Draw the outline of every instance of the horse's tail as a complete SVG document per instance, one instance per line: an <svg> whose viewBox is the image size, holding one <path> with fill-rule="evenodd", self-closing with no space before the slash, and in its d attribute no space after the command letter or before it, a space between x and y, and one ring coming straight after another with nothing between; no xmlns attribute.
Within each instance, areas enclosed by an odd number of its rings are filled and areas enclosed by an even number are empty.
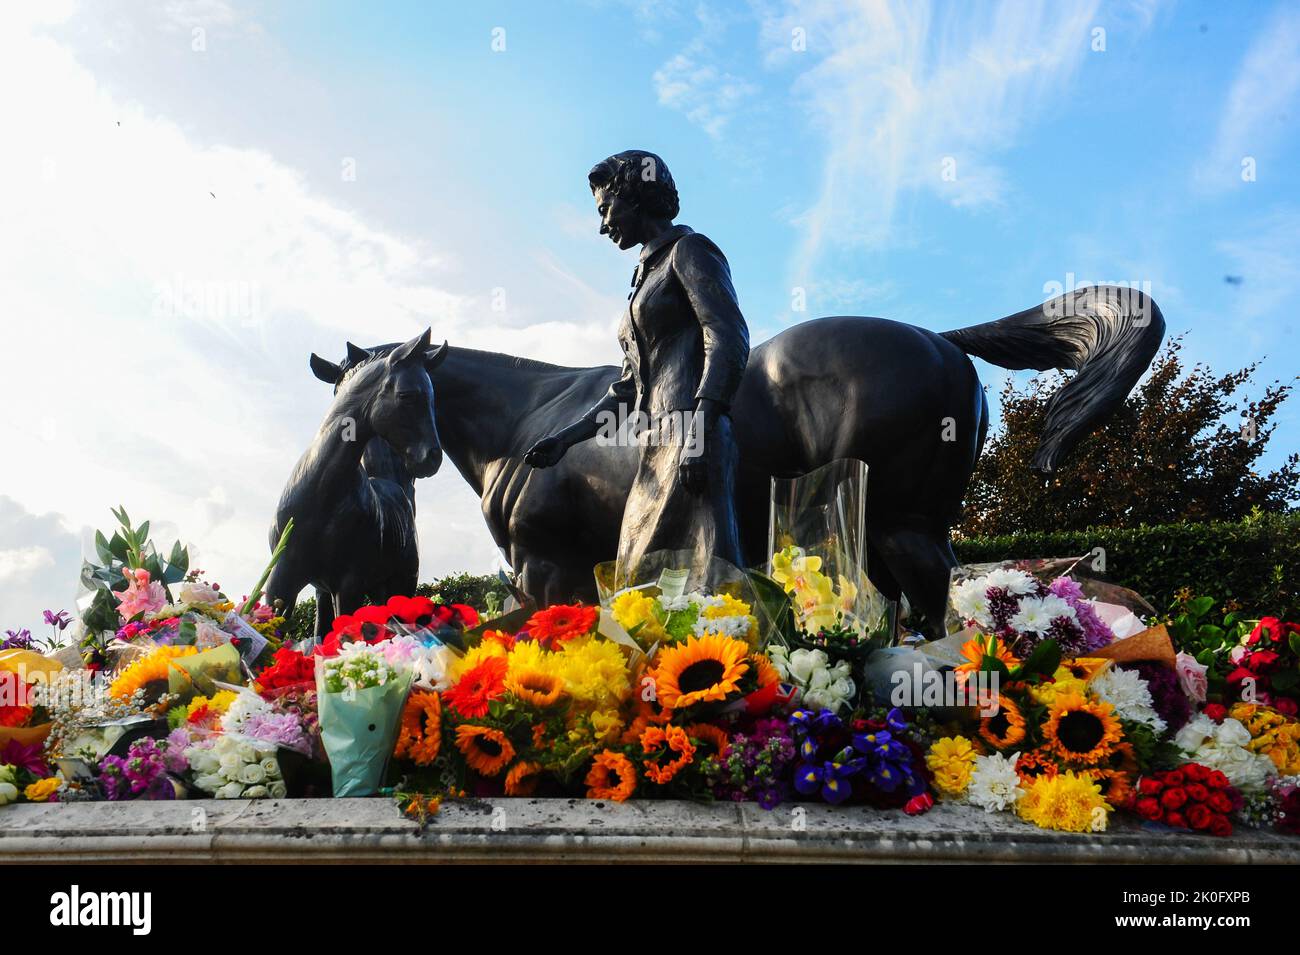
<svg viewBox="0 0 1300 955"><path fill-rule="evenodd" d="M1118 408L1151 362L1164 335L1165 323L1158 305L1140 290L1111 286L1086 286L1000 320L942 333L944 337L967 353L1008 369L1059 369L1077 371L1048 401L1046 423L1031 466L1038 473L1051 474L1077 443Z"/></svg>

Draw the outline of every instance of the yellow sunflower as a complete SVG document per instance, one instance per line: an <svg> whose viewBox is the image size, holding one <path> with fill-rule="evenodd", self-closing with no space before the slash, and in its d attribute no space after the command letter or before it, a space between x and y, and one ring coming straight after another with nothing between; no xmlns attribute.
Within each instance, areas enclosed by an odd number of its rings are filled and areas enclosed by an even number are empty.
<svg viewBox="0 0 1300 955"><path fill-rule="evenodd" d="M749 654L748 660L754 667L758 682L758 687L763 688L775 683L780 682L780 674L765 653L756 653Z"/></svg>
<svg viewBox="0 0 1300 955"><path fill-rule="evenodd" d="M435 692L416 690L409 697L402 714L394 755L398 758L411 758L418 766L427 766L435 760L440 750L441 738L441 697Z"/></svg>
<svg viewBox="0 0 1300 955"><path fill-rule="evenodd" d="M685 727L688 737L703 743L722 759L728 755L730 748L730 740L726 731L716 725L705 723L697 723Z"/></svg>
<svg viewBox="0 0 1300 955"><path fill-rule="evenodd" d="M470 768L484 776L490 777L499 774L514 758L516 754L514 747L504 733L491 727L464 724L456 728L456 746L465 758Z"/></svg>
<svg viewBox="0 0 1300 955"><path fill-rule="evenodd" d="M564 684L560 677L540 670L525 670L517 670L506 677L505 684L506 690L521 700L537 707L544 708L554 705L560 698Z"/></svg>
<svg viewBox="0 0 1300 955"><path fill-rule="evenodd" d="M525 796L530 795L536 790L543 768L541 764L534 762L520 762L511 768L506 777L504 785L504 790L507 796Z"/></svg>
<svg viewBox="0 0 1300 955"><path fill-rule="evenodd" d="M979 737L994 748L1000 750L1016 746L1026 738L1026 725L1025 720L1019 708L1011 699L1004 695L998 695L998 710L993 716L980 718Z"/></svg>
<svg viewBox="0 0 1300 955"><path fill-rule="evenodd" d="M158 696L165 692L171 660L192 655L198 652L196 646L176 646L168 645L158 647L130 665L114 678L110 686L110 695L116 702L127 702L138 690L144 690L147 698L151 696L156 700Z"/></svg>
<svg viewBox="0 0 1300 955"><path fill-rule="evenodd" d="M587 799L607 799L612 801L621 802L629 798L635 790L637 779L635 767L625 755L611 750L606 750L595 756L592 766L584 781L588 788Z"/></svg>
<svg viewBox="0 0 1300 955"><path fill-rule="evenodd" d="M693 637L660 651L652 674L659 703L666 709L679 710L700 702L724 700L738 689L739 681L751 666L746 659L749 649L744 641L719 635L707 635L703 637Z"/></svg>
<svg viewBox="0 0 1300 955"><path fill-rule="evenodd" d="M1093 701L1079 693L1068 693L1057 697L1043 726L1043 734L1046 748L1064 762L1075 765L1088 766L1100 763L1110 757L1116 744L1122 741L1122 727L1110 704L1099 700Z"/></svg>

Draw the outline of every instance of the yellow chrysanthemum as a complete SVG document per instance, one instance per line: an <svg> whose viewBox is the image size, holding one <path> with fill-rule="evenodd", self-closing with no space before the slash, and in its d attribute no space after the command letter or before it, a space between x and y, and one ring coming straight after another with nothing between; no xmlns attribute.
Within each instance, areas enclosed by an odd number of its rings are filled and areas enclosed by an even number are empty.
<svg viewBox="0 0 1300 955"><path fill-rule="evenodd" d="M1088 775L1067 771L1055 775L1038 777L1030 782L1021 782L1026 792L1016 804L1016 812L1021 818L1042 828L1073 832L1105 831L1111 806L1103 796L1100 783Z"/></svg>
<svg viewBox="0 0 1300 955"><path fill-rule="evenodd" d="M944 797L955 799L963 796L969 786L971 773L976 761L976 753L970 740L961 736L941 738L932 744L926 756L926 763L933 776L934 787Z"/></svg>
<svg viewBox="0 0 1300 955"><path fill-rule="evenodd" d="M595 741L599 743L610 743L623 731L625 724L617 710L598 710L589 715Z"/></svg>
<svg viewBox="0 0 1300 955"><path fill-rule="evenodd" d="M176 646L168 645L155 648L145 656L137 660L117 675L110 685L110 695L115 701L124 702L128 700L139 690L146 689L150 684L167 683L170 660L195 654L199 651L193 646Z"/></svg>
<svg viewBox="0 0 1300 955"><path fill-rule="evenodd" d="M1228 716L1242 723L1253 738L1247 747L1250 751L1267 755L1276 767L1280 775L1287 776L1300 774L1300 722L1289 718L1277 710L1257 704L1237 702L1229 710Z"/></svg>
<svg viewBox="0 0 1300 955"><path fill-rule="evenodd" d="M554 671L564 680L565 690L580 710L606 710L618 707L627 697L631 690L626 658L620 646L596 634L578 636L565 642L559 652L554 655Z"/></svg>
<svg viewBox="0 0 1300 955"><path fill-rule="evenodd" d="M617 623L630 633L635 632L637 639L647 644L667 638L661 624L655 615L656 602L643 591L637 590L629 590L615 598L610 607L611 613Z"/></svg>
<svg viewBox="0 0 1300 955"><path fill-rule="evenodd" d="M1066 695L1086 695L1086 680L1079 678L1068 666L1062 665L1053 673L1053 680L1030 687L1029 692L1031 698L1039 704L1050 707L1054 706L1060 698Z"/></svg>
<svg viewBox="0 0 1300 955"><path fill-rule="evenodd" d="M744 617L749 625L744 637L752 643L758 639L758 619L753 615L751 605L726 593L717 595L721 603L703 608L701 616L704 620L714 620L727 618ZM706 623L703 628L708 631L708 627Z"/></svg>
<svg viewBox="0 0 1300 955"><path fill-rule="evenodd" d="M559 670L555 654L545 649L538 642L530 640L521 640L516 642L507 655L508 674L516 674L522 672L538 672L559 676Z"/></svg>

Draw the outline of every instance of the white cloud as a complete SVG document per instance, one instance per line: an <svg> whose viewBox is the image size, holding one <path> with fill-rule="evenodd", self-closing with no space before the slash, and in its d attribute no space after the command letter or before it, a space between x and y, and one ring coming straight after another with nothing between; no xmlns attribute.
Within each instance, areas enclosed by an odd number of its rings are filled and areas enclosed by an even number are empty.
<svg viewBox="0 0 1300 955"><path fill-rule="evenodd" d="M1300 90L1300 12L1284 7L1262 30L1249 49L1230 88L1219 122L1216 138L1205 159L1194 171L1194 184L1209 191L1244 186L1242 162L1248 157L1255 159L1256 174L1260 179L1275 178L1281 173L1259 165L1274 157L1274 146L1281 135L1291 129L1294 121L1286 118L1294 111L1293 101ZM1287 165L1289 177L1294 174L1294 162Z"/></svg>
<svg viewBox="0 0 1300 955"><path fill-rule="evenodd" d="M899 201L907 194L927 192L960 207L986 207L1002 202L1012 187L996 158L1014 144L1023 125L1063 88L1088 53L1089 30L1098 4L1093 0L1058 3L1001 2L993 7L876 0L851 6L822 0L805 0L783 10L760 4L769 66L799 70L793 92L807 107L811 126L826 143L818 198L796 221L804 233L792 267L796 282L809 274L828 245L878 246L896 239L894 222ZM806 32L807 52L791 51L790 36L796 27Z"/></svg>
<svg viewBox="0 0 1300 955"><path fill-rule="evenodd" d="M0 551L0 583L6 584L29 580L34 573L54 566L54 559L49 549L43 546L33 546Z"/></svg>
<svg viewBox="0 0 1300 955"><path fill-rule="evenodd" d="M728 71L719 64L720 53L726 49L724 36L726 25L720 17L701 6L696 14L700 24L699 33L686 47L663 64L652 76L659 104L681 111L713 139L719 139L735 113L759 89L755 84Z"/></svg>

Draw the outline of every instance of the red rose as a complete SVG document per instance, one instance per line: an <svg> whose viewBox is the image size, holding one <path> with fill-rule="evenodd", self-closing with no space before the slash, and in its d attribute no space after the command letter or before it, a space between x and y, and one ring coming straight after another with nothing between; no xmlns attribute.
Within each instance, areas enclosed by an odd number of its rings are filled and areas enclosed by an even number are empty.
<svg viewBox="0 0 1300 955"><path fill-rule="evenodd" d="M1208 778L1207 782L1210 787L1217 790L1227 789L1230 783L1225 774L1217 770L1212 770Z"/></svg>
<svg viewBox="0 0 1300 955"><path fill-rule="evenodd" d="M1210 835L1219 837L1225 837L1231 835L1233 831L1233 827L1231 823L1225 815L1217 814L1212 817L1209 828Z"/></svg>
<svg viewBox="0 0 1300 955"><path fill-rule="evenodd" d="M1157 779L1149 777L1143 777L1140 781L1138 787L1138 793L1142 796L1156 796L1162 791L1164 787L1162 782Z"/></svg>
<svg viewBox="0 0 1300 955"><path fill-rule="evenodd" d="M1166 786L1182 786L1185 782L1185 774L1180 770L1170 770L1163 775L1163 781Z"/></svg>
<svg viewBox="0 0 1300 955"><path fill-rule="evenodd" d="M1210 703L1205 706L1203 711L1205 716L1217 723L1221 723L1227 716L1227 709L1224 705L1217 703Z"/></svg>
<svg viewBox="0 0 1300 955"><path fill-rule="evenodd" d="M1284 715L1291 718L1295 718L1300 710L1300 706L1293 698L1282 696L1277 696L1274 700L1273 707Z"/></svg>
<svg viewBox="0 0 1300 955"><path fill-rule="evenodd" d="M1183 813L1179 812L1169 812L1166 816L1164 821L1172 827L1185 829L1188 828L1187 820Z"/></svg>
<svg viewBox="0 0 1300 955"><path fill-rule="evenodd" d="M1258 650L1249 654L1244 661L1249 670L1256 674L1270 674L1276 669L1281 657L1276 652L1269 650Z"/></svg>
<svg viewBox="0 0 1300 955"><path fill-rule="evenodd" d="M1135 807L1138 814L1148 821L1158 821L1164 813L1158 800L1151 797L1147 797L1137 800Z"/></svg>
<svg viewBox="0 0 1300 955"><path fill-rule="evenodd" d="M1262 640L1268 642L1280 635L1282 627L1277 617L1264 617L1259 621L1247 640L1247 645L1254 646Z"/></svg>
<svg viewBox="0 0 1300 955"><path fill-rule="evenodd" d="M1198 802L1205 802L1208 797L1210 792L1206 786L1198 783L1191 783L1186 788L1186 792L1189 799Z"/></svg>
<svg viewBox="0 0 1300 955"><path fill-rule="evenodd" d="M1206 780L1210 772L1209 768L1200 764L1190 763L1182 767L1182 771L1189 782L1202 783Z"/></svg>
<svg viewBox="0 0 1300 955"><path fill-rule="evenodd" d="M1177 810L1182 808L1188 801L1188 794L1187 790L1181 787L1170 787L1161 795L1160 802L1163 807L1170 810Z"/></svg>
<svg viewBox="0 0 1300 955"><path fill-rule="evenodd" d="M1202 804L1194 803L1187 808L1186 815L1190 824L1193 829L1201 830L1206 828L1211 824L1214 814L1209 808Z"/></svg>
<svg viewBox="0 0 1300 955"><path fill-rule="evenodd" d="M1232 799L1223 790L1214 790L1210 794L1207 804L1214 811L1225 815L1231 812L1234 808Z"/></svg>

